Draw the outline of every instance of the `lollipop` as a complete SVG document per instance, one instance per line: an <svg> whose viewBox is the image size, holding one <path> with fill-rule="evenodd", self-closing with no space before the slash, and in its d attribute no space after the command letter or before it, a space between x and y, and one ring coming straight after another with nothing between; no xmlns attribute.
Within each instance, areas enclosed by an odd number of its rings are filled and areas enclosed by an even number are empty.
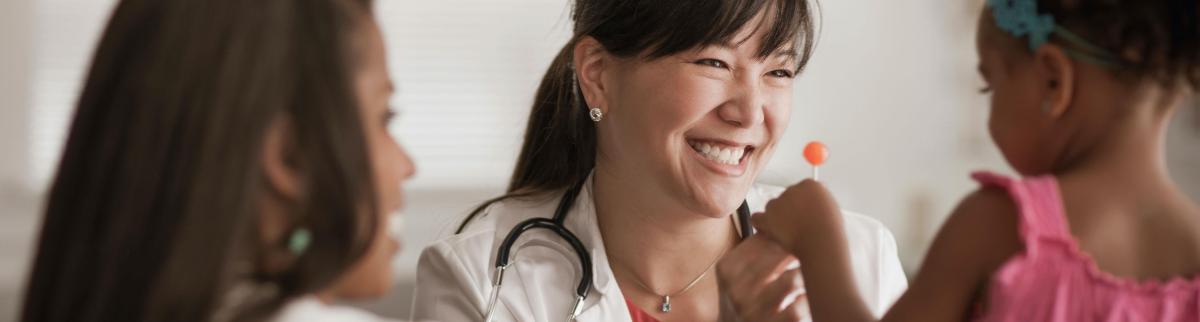
<svg viewBox="0 0 1200 322"><path fill-rule="evenodd" d="M813 172L812 176L813 180L819 180L819 167L825 163L829 155L828 149L824 144L819 141L813 141L806 145L804 152L805 159L813 166Z"/></svg>

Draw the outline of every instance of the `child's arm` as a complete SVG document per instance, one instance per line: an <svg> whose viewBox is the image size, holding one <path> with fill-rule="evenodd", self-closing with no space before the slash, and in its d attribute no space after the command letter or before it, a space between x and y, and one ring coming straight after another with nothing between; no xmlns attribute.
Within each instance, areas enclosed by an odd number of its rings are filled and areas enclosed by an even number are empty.
<svg viewBox="0 0 1200 322"><path fill-rule="evenodd" d="M993 271L1021 248L1017 235L1016 207L1007 194L1000 190L984 189L975 192L965 198L943 226L927 255L921 270L908 290L885 315L882 321L959 321L969 318L981 290L986 286ZM764 233L788 247L800 259L812 314L815 321L875 321L854 285L846 239L841 226L841 216L835 201L821 185L809 180L791 188L768 206L767 213L756 217L755 225Z"/></svg>

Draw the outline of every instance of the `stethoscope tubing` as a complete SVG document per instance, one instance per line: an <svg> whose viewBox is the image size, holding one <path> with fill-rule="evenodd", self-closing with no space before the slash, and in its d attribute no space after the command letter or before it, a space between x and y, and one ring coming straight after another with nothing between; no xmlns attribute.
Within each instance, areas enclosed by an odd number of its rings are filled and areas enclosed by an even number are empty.
<svg viewBox="0 0 1200 322"><path fill-rule="evenodd" d="M591 254L577 237L564 225L566 217L575 200L586 182L586 178L569 190L563 195L552 218L539 217L528 219L517 224L506 236L498 248L495 263L495 276L493 276L493 288L490 293L488 306L484 321L491 322L495 312L505 272L511 263L511 250L521 235L528 231L536 229L543 229L551 231L568 243L579 258L581 273L580 280L575 290L576 295L574 303L567 317L567 321L573 321L581 312L583 303L592 287L593 273ZM739 232L743 239L753 234L753 228L750 222L750 215L748 203L744 201L737 209ZM471 218L470 217L460 225L459 232L465 227Z"/></svg>

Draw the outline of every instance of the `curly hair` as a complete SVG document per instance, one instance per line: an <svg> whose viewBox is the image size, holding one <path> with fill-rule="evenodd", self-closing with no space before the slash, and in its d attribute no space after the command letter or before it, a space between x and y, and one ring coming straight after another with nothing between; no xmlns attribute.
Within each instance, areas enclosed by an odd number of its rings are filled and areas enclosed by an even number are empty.
<svg viewBox="0 0 1200 322"><path fill-rule="evenodd" d="M1120 59L1120 67L1115 71L1120 75L1140 80L1149 79L1155 80L1168 87L1185 86L1195 90L1200 87L1200 2L1195 0L1055 0L1051 1L1039 1L1039 11L1051 14L1058 20L1060 25L1079 34L1094 44L1111 52Z"/></svg>

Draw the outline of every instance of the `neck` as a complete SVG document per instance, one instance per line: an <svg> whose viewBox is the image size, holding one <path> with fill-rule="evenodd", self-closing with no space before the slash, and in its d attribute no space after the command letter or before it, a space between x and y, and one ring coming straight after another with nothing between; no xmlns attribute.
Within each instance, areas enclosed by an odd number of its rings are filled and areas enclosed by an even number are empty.
<svg viewBox="0 0 1200 322"><path fill-rule="evenodd" d="M1159 100L1145 100L1141 103L1117 107L1129 111L1127 116L1118 118L1112 125L1092 135L1095 139L1087 148L1079 149L1071 161L1063 162L1056 174L1063 177L1074 177L1098 183L1097 187L1110 187L1128 192L1145 193L1152 196L1167 196L1174 197L1182 194L1176 187L1169 175L1165 155L1166 133L1173 108L1160 106L1163 102Z"/></svg>
<svg viewBox="0 0 1200 322"><path fill-rule="evenodd" d="M644 179L627 178L598 166L593 178L593 195L599 226L610 262L624 290L628 287L638 288L639 281L659 295L672 294L683 288L696 277L701 275L723 252L732 247L738 238L731 217L715 218L691 212L665 194L642 191L646 186ZM708 277L709 282L716 281Z"/></svg>

